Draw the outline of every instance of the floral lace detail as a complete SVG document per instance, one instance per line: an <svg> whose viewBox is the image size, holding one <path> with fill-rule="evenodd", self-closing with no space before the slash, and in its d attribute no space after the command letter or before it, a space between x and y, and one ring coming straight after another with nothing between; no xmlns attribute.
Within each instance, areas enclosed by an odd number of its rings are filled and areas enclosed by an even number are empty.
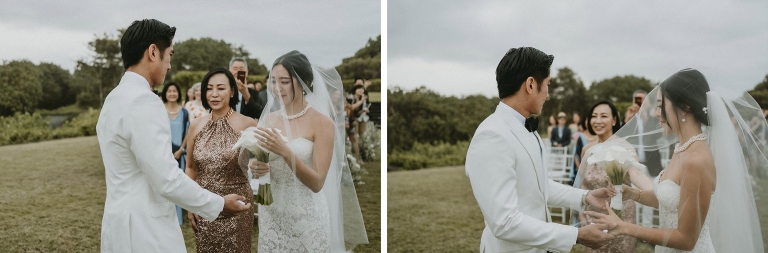
<svg viewBox="0 0 768 253"><path fill-rule="evenodd" d="M661 175L663 175L663 170L654 181L654 191L659 203L659 218L660 228L667 229L676 229L678 226L678 207L680 199L680 187L673 181L668 179L660 182ZM687 251L659 246L655 246L655 252L660 253L671 252L715 252L715 249L710 237L709 226L710 218L708 213L706 218L695 247L692 251Z"/></svg>
<svg viewBox="0 0 768 253"><path fill-rule="evenodd" d="M330 243L330 224L327 201L322 193L314 193L297 179L291 167L279 156L271 153L269 164L271 168L271 185L274 202L268 206L259 205L259 229L258 242L259 252L328 252ZM314 142L299 137L287 143L288 147L306 164L311 167L313 159L312 155Z"/></svg>

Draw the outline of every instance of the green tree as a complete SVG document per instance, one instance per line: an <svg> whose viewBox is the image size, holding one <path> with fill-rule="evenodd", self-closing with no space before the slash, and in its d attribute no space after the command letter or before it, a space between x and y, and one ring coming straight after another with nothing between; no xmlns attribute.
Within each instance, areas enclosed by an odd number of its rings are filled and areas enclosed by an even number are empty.
<svg viewBox="0 0 768 253"><path fill-rule="evenodd" d="M0 93L0 116L7 116L12 115L17 112L30 112L34 110L42 96L42 74L39 68L31 62L27 60L21 60L19 61L4 62L0 67L0 90L4 91Z"/></svg>
<svg viewBox="0 0 768 253"><path fill-rule="evenodd" d="M633 101L632 95L636 90L641 89L650 92L657 84L645 78L632 75L628 75L624 76L617 76L609 79L605 79L597 82L593 82L589 89L589 93L593 101L597 101L605 99L611 100L613 102L629 102Z"/></svg>
<svg viewBox="0 0 768 253"><path fill-rule="evenodd" d="M388 135L388 154L395 150L402 151L410 150L415 143L425 143L432 144L445 143L454 144L460 141L466 141L470 140L479 124L495 110L499 98L489 98L482 96L471 96L460 98L452 96L444 97L424 87L421 87L411 91L405 91L399 88L387 89L387 96L388 131L393 134Z"/></svg>
<svg viewBox="0 0 768 253"><path fill-rule="evenodd" d="M77 61L76 70L74 74L77 84L73 87L77 95L76 96L77 103L82 106L93 106L97 107L101 105L108 94L119 82L123 74L125 69L122 64L122 60L119 42L125 29L119 29L116 34L104 33L101 35L95 35L95 39L87 44L93 55Z"/></svg>
<svg viewBox="0 0 768 253"><path fill-rule="evenodd" d="M378 35L375 40L369 39L366 45L355 53L353 57L344 58L341 65L337 66L336 68L343 80L344 79L362 78L369 79L381 78L381 35Z"/></svg>
<svg viewBox="0 0 768 253"><path fill-rule="evenodd" d="M750 91L748 92L756 101L761 107L762 108L768 108L768 74L766 74L765 78L759 83Z"/></svg>
<svg viewBox="0 0 768 253"><path fill-rule="evenodd" d="M218 67L222 67L227 68L231 59L235 56L246 58L248 63L249 75L261 75L266 74L267 68L256 59L250 57L250 53L241 46L235 47L231 44L223 40L218 40L208 37L204 37L199 39L191 38L187 40L174 44L174 53L171 70L169 74L172 76L181 71L203 71L207 72L212 69Z"/></svg>
<svg viewBox="0 0 768 253"><path fill-rule="evenodd" d="M72 83L70 93L75 96L77 105L84 108L87 107L98 107L101 105L100 92L100 82L97 68L89 65L82 61L78 61L72 79Z"/></svg>
<svg viewBox="0 0 768 253"><path fill-rule="evenodd" d="M44 109L54 109L63 106L75 103L76 94L71 94L70 87L72 76L68 71L53 63L41 63L38 67L42 74L42 85L43 91L39 106L37 107Z"/></svg>
<svg viewBox="0 0 768 253"><path fill-rule="evenodd" d="M561 111L566 112L571 117L572 113L578 113L582 118L592 104L592 100L589 95L582 81L573 70L567 67L559 68L557 75L551 79L549 90L550 100L546 102L541 116L539 129L545 129L548 124L548 119L551 115L555 115Z"/></svg>

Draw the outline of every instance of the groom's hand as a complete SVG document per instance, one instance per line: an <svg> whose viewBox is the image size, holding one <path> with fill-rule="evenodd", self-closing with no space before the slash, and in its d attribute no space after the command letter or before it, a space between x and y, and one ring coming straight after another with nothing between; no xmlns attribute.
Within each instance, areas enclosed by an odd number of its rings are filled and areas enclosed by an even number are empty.
<svg viewBox="0 0 768 253"><path fill-rule="evenodd" d="M612 229L617 226L614 224L603 223L605 224L597 224L589 225L582 227L578 229L577 243L584 245L593 249L596 249L601 247L615 238L615 236L610 233L604 232Z"/></svg>
<svg viewBox="0 0 768 253"><path fill-rule="evenodd" d="M230 217L238 214L238 213L250 210L251 204L249 203L243 205L238 202L238 200L245 202L246 198L242 196L235 194L231 194L224 196L225 203L224 207L221 213L224 217Z"/></svg>
<svg viewBox="0 0 768 253"><path fill-rule="evenodd" d="M590 205L594 206L600 209L606 209L605 203L610 201L611 197L615 196L615 190L607 188L601 188L599 189L591 190L586 198L586 202Z"/></svg>

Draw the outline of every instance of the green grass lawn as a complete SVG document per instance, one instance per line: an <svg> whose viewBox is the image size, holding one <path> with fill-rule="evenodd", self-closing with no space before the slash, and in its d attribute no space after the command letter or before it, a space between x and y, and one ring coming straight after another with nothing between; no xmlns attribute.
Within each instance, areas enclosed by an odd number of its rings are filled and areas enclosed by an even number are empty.
<svg viewBox="0 0 768 253"><path fill-rule="evenodd" d="M387 248L389 252L479 252L480 239L484 226L482 214L473 195L469 181L465 174L463 166L426 169L411 171L388 172L387 231ZM767 186L763 190L756 193L764 243L768 241L768 180L764 180L759 184ZM637 244L636 252L654 252L650 245L641 242ZM584 252L584 246L576 245L571 252Z"/></svg>
<svg viewBox="0 0 768 253"><path fill-rule="evenodd" d="M100 233L106 189L103 165L97 139L93 136L0 147L0 215L0 252L99 252ZM367 183L357 187L358 195L370 243L356 247L355 252L380 252L381 244L380 162L367 162L365 166L369 172L363 179ZM194 237L191 229L186 221L182 228L188 250L194 253ZM253 244L253 253L256 249L258 228L254 225Z"/></svg>

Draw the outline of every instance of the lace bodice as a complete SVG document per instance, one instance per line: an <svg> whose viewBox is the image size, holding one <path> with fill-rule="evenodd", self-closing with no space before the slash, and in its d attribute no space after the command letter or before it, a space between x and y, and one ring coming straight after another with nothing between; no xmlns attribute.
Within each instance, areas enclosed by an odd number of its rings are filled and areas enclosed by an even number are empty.
<svg viewBox="0 0 768 253"><path fill-rule="evenodd" d="M269 160L271 179L271 186L274 202L268 206L259 205L259 252L329 252L330 236L330 224L326 197L321 193L314 193L296 178L293 170L283 158L272 153ZM289 141L287 145L302 162L311 168L313 164L313 142L302 138Z"/></svg>
<svg viewBox="0 0 768 253"><path fill-rule="evenodd" d="M680 200L680 186L670 179L660 180L663 170L654 181L654 191L659 203L659 217L660 228L665 229L674 229L678 228L678 222L679 212L678 207ZM715 252L714 246L711 240L709 229L710 218L708 213L694 249L689 252ZM655 252L659 253L672 252L688 252L680 250L656 245Z"/></svg>

